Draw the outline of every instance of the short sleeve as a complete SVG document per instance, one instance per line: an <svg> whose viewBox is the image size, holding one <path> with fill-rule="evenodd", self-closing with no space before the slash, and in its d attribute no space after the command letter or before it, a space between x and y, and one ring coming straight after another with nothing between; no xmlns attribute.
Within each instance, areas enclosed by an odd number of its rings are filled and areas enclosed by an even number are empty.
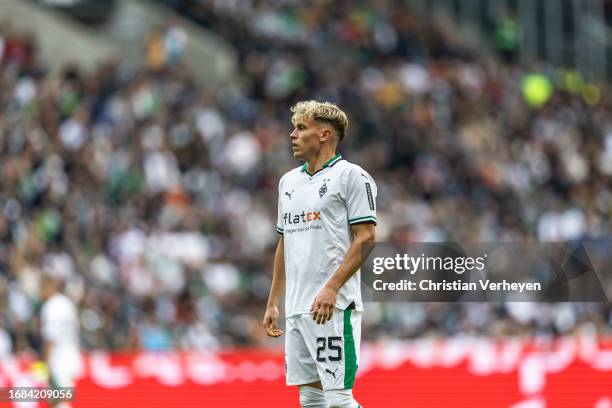
<svg viewBox="0 0 612 408"><path fill-rule="evenodd" d="M348 212L348 224L371 223L377 224L376 211L376 207L377 187L374 181L369 174L359 167L349 169L346 181L346 196L345 200Z"/></svg>
<svg viewBox="0 0 612 408"><path fill-rule="evenodd" d="M282 203L282 197L281 192L283 180L282 177L279 182L278 191L278 196L277 217L277 223L276 230L280 235L284 234L283 214Z"/></svg>

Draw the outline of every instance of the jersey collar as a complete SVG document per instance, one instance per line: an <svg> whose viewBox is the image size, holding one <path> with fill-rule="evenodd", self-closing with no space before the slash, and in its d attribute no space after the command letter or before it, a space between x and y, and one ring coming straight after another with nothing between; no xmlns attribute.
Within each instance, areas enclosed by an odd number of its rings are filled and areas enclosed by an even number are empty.
<svg viewBox="0 0 612 408"><path fill-rule="evenodd" d="M308 163L306 161L304 164L301 169L301 172L305 172L311 176L313 176L317 173L328 167L332 167L334 165L343 158L341 154L336 154L336 155L324 163L321 169L317 170L316 172L311 175L307 170Z"/></svg>

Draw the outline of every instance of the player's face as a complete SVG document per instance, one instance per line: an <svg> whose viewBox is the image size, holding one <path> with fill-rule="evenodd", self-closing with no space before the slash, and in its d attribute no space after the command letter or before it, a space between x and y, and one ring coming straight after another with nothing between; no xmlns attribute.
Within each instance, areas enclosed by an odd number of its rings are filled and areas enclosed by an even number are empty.
<svg viewBox="0 0 612 408"><path fill-rule="evenodd" d="M46 300L50 298L57 290L57 284L53 278L48 278L42 282L41 293L43 299Z"/></svg>
<svg viewBox="0 0 612 408"><path fill-rule="evenodd" d="M321 130L315 121L303 118L294 121L294 129L291 134L292 149L294 158L306 161L308 161L310 157L316 156L321 146Z"/></svg>

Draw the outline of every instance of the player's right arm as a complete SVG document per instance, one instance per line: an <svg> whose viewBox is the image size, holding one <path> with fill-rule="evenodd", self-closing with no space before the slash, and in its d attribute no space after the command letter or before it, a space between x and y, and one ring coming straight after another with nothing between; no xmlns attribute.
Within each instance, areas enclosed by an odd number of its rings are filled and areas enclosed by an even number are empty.
<svg viewBox="0 0 612 408"><path fill-rule="evenodd" d="M279 304L285 283L284 254L284 240L282 234L276 249L274 260L273 275L269 297L263 322L267 335L271 337L280 337L284 332L280 330L277 325L279 314Z"/></svg>

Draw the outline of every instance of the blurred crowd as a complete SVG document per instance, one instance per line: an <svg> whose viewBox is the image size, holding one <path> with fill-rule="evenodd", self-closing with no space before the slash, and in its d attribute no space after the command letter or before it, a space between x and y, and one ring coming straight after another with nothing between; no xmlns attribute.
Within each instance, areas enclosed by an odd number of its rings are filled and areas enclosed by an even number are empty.
<svg viewBox="0 0 612 408"><path fill-rule="evenodd" d="M51 275L65 278L65 291L79 306L84 349L214 349L222 347L276 345L265 337L261 324L271 278L273 252L278 239L275 229L277 183L282 174L297 165L289 154L290 106L300 99L319 99L338 103L349 115L348 135L339 148L346 158L364 166L378 183L378 241L557 241L581 239L607 240L612 233L612 108L605 84L589 83L577 73L534 64L500 63L498 58L464 43L451 24L425 22L398 1L172 1L174 7L223 37L238 51L240 70L238 78L215 89L199 87L174 52L166 61L163 50L155 49L155 62L135 69L112 60L92 73L67 65L60 76L53 78L38 57L35 39L4 24L0 27L0 305L0 355L39 349L40 281ZM599 303L559 304L397 304L367 304L364 325L364 339L434 335L484 334L492 336L568 334L585 327L610 333L612 308ZM525 85L527 76L536 73L548 79L549 93Z"/></svg>

